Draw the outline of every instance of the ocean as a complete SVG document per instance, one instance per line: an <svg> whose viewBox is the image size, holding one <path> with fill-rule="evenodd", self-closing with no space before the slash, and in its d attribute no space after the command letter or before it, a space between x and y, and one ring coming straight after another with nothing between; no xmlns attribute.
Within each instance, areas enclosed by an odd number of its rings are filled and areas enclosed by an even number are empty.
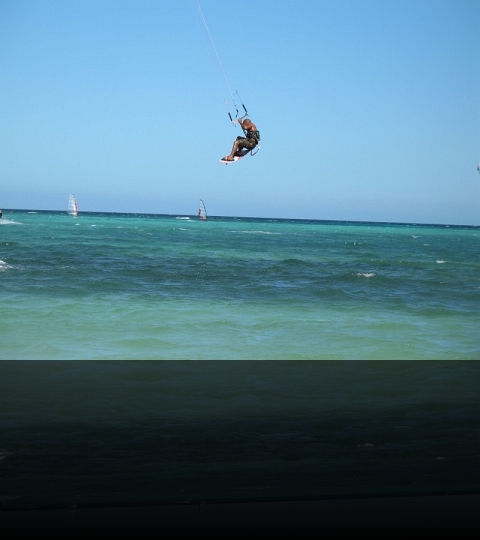
<svg viewBox="0 0 480 540"><path fill-rule="evenodd" d="M0 326L0 501L3 510L121 507L213 503L479 494L480 488L479 438L480 434L479 228L429 225L332 222L214 217L204 223L193 216L170 216L86 213L73 218L61 212L4 211L0 231L0 288L3 312Z"/></svg>
<svg viewBox="0 0 480 540"><path fill-rule="evenodd" d="M5 211L0 223L0 295L4 315L1 321L1 359L185 360L293 360L398 359L465 360L480 359L480 227L338 222L214 217L205 222L191 216L82 213L75 219L63 212Z"/></svg>

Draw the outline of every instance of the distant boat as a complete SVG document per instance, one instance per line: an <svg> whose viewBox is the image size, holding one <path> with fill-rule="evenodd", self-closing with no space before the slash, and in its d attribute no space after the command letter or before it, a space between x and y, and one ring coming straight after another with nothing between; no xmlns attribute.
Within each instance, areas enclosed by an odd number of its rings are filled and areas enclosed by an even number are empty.
<svg viewBox="0 0 480 540"><path fill-rule="evenodd" d="M199 206L198 215L199 219L203 220L207 220L207 214L206 209L204 203L202 199L200 199Z"/></svg>
<svg viewBox="0 0 480 540"><path fill-rule="evenodd" d="M67 213L75 218L78 214L78 206L77 201L74 196L73 194L70 194L68 202Z"/></svg>

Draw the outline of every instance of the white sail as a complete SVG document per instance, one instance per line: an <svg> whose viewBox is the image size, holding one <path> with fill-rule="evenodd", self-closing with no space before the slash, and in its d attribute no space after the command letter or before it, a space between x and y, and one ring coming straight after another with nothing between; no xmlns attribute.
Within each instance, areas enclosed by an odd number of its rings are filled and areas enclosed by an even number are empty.
<svg viewBox="0 0 480 540"><path fill-rule="evenodd" d="M76 200L73 194L70 194L68 202L67 213L72 216L76 217L78 214L78 205Z"/></svg>
<svg viewBox="0 0 480 540"><path fill-rule="evenodd" d="M207 220L207 214L206 209L204 203L202 199L201 198L199 204L198 217L203 220Z"/></svg>

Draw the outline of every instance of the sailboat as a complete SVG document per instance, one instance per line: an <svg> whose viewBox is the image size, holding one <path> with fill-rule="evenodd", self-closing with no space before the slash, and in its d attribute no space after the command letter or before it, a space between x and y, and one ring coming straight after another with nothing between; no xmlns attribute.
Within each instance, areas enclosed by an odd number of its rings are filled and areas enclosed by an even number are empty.
<svg viewBox="0 0 480 540"><path fill-rule="evenodd" d="M200 199L199 206L198 215L199 219L203 220L207 220L207 214L206 209L204 203L202 199Z"/></svg>
<svg viewBox="0 0 480 540"><path fill-rule="evenodd" d="M74 217L78 216L78 205L76 200L73 194L70 194L68 202L67 211L68 214Z"/></svg>

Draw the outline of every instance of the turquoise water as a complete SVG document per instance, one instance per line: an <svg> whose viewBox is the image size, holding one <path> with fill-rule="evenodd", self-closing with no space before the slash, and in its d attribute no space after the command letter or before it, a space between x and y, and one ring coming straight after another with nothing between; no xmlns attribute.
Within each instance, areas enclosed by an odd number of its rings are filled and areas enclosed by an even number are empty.
<svg viewBox="0 0 480 540"><path fill-rule="evenodd" d="M5 211L0 224L0 297L2 304L0 359L106 359L222 359L327 359L431 359L480 359L480 227L466 227L229 218L211 218L206 223L191 216L167 216L85 213L73 218L62 212Z"/></svg>

